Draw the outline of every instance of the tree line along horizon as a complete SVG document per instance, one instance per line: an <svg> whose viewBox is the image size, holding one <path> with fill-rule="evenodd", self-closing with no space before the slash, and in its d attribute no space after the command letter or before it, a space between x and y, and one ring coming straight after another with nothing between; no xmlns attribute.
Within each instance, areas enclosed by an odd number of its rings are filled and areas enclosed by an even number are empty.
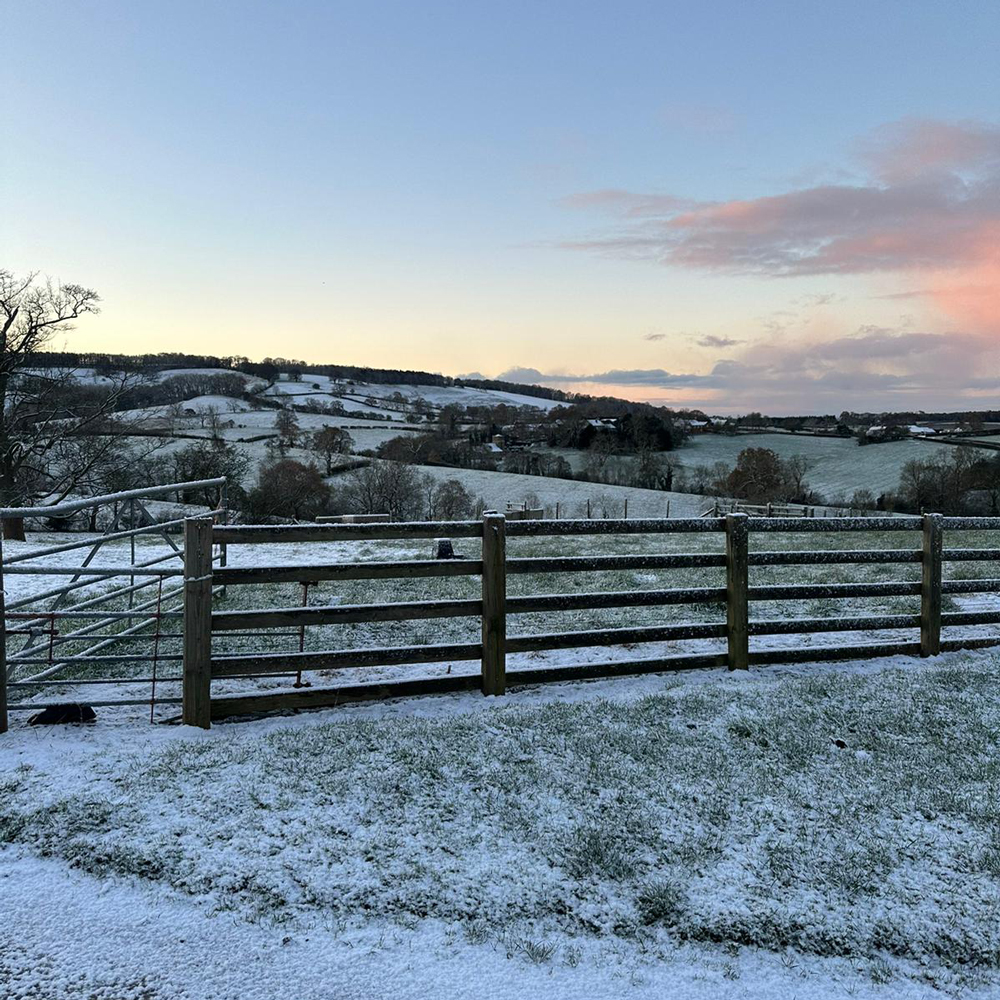
<svg viewBox="0 0 1000 1000"><path fill-rule="evenodd" d="M24 506L43 497L57 500L73 492L94 495L146 484L163 475L174 481L227 475L243 517L253 520L312 517L319 513L388 513L398 516L465 516L478 505L459 480L430 482L415 466L428 465L480 468L768 502L823 502L807 483L808 461L802 455L784 459L768 448L745 448L732 468L720 462L711 468L681 465L670 454L683 444L691 420L704 418L702 411L680 411L612 397L592 397L512 383L457 379L428 373L331 365L301 365L278 358L256 363L244 358L170 353L134 356L45 350L54 335L71 328L74 320L99 311L97 294L78 285L55 285L0 269L0 432L0 507ZM421 425L415 433L400 434L362 453L366 464L343 461L355 444L345 430L328 424L309 434L300 430L295 412L344 413L337 399L282 400L249 390L244 375L254 375L270 387L281 375L298 380L312 373L349 381L409 385L470 385L545 398L560 404L549 409L508 404L437 407L397 394L408 422ZM1000 458L983 457L963 448L948 456L907 463L898 491L875 498L860 488L850 505L891 510L937 509L950 513L997 511ZM245 399L250 407L276 409L275 434L252 482L250 457L223 437L219 413L208 414L210 437L162 456L155 438L136 443L137 421L129 412L157 406L176 413L186 399L213 394ZM791 420L753 414L714 422L712 430L721 434ZM585 452L584 468L575 471L561 455L537 450L538 446ZM73 368L94 368L104 379L86 382L73 378ZM499 457L486 446L499 433L511 442ZM14 517L3 524L7 538L24 532ZM151 380L148 373L168 368L182 373L165 379ZM306 462L289 455L293 447L307 451ZM333 485L325 481L352 464ZM1000 415L994 411L981 411L983 421ZM215 369L214 374L182 371L186 369ZM905 418L928 419L928 414L903 414Z"/></svg>

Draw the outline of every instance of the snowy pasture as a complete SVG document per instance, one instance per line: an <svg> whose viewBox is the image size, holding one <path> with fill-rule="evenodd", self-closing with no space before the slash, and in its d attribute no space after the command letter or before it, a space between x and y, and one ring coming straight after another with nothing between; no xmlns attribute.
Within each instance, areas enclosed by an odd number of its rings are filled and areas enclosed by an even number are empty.
<svg viewBox="0 0 1000 1000"><path fill-rule="evenodd" d="M712 505L712 500L703 496L579 481L482 470L448 468L435 466L419 466L419 470L437 480L458 479L473 496L482 498L487 506L503 511L508 502L519 504L525 500L538 501L550 517L554 516L556 504L560 503L560 517L585 517L589 499L593 516L622 517L626 498L629 517L686 517L699 516Z"/></svg>
<svg viewBox="0 0 1000 1000"><path fill-rule="evenodd" d="M997 655L950 653L932 662L909 660L763 670L738 678L713 671L519 691L503 700L457 695L218 726L209 732L118 724L109 714L93 727L7 733L0 758L0 877L7 918L0 927L0 976L10 997L220 998L545 997L834 998L996 996L1000 963L1000 878Z"/></svg>
<svg viewBox="0 0 1000 1000"><path fill-rule="evenodd" d="M269 394L297 396L321 393L340 398L362 401L370 397L396 403L390 398L398 393L410 402L421 402L436 408L451 404L462 406L495 406L502 403L512 406L530 406L546 411L564 404L558 401L536 396L501 390L484 389L467 386L445 386L354 382L335 379L304 372L300 381L291 381L283 377L268 389Z"/></svg>
<svg viewBox="0 0 1000 1000"><path fill-rule="evenodd" d="M829 503L844 502L858 489L870 489L875 495L898 488L902 467L910 460L928 460L940 454L951 454L953 446L910 439L860 447L854 439L771 433L729 435L711 434L695 435L671 455L684 466L711 465L721 461L732 468L741 450L754 447L770 449L786 459L794 455L803 455L812 462L805 477L807 483Z"/></svg>

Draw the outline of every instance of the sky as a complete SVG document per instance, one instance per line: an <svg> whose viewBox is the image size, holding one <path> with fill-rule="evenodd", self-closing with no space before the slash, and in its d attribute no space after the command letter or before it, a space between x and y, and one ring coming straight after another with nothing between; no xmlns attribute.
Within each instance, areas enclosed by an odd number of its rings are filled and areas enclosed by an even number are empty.
<svg viewBox="0 0 1000 1000"><path fill-rule="evenodd" d="M179 351L499 376L711 412L838 413L843 410L974 409L1000 402L1000 2L924 2L488 3L218 2L5 0L0 113L0 266L94 287L104 306L53 347L131 353Z"/></svg>

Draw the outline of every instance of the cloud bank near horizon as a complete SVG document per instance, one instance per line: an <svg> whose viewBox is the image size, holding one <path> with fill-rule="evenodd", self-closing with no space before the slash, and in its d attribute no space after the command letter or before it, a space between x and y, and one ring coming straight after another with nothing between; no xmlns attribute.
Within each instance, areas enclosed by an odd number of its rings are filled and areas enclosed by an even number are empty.
<svg viewBox="0 0 1000 1000"><path fill-rule="evenodd" d="M839 412L845 409L962 409L954 400L962 398L970 409L996 405L1000 380L994 375L1000 365L1000 343L973 334L920 332L879 327L863 327L851 335L802 343L772 342L750 345L736 357L717 360L706 374L674 372L663 369L615 369L592 373L543 372L531 367L511 367L497 378L597 394L617 394L678 407L691 406L719 412L741 412L754 409L777 413Z"/></svg>

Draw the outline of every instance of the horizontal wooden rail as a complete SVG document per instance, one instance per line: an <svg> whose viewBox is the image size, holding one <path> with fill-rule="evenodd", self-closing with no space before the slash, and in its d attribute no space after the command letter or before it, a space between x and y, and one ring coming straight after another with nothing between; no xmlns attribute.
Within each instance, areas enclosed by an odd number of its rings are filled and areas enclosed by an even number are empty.
<svg viewBox="0 0 1000 1000"><path fill-rule="evenodd" d="M359 702L411 697L426 694L438 694L479 689L482 681L479 672L409 679L397 681L307 689L255 695L222 696L212 699L212 719L272 711L319 708ZM725 665L725 654L706 654L663 657L645 660L618 661L593 664L573 664L562 667L529 668L506 672L506 686L536 685L564 681L596 679L647 673L715 668Z"/></svg>
<svg viewBox="0 0 1000 1000"><path fill-rule="evenodd" d="M1000 645L1000 637L994 636L987 637L969 637L953 639L945 639L941 641L940 646L942 652L956 651L961 650L971 650L995 647Z"/></svg>
<svg viewBox="0 0 1000 1000"><path fill-rule="evenodd" d="M725 555L721 553L686 553L681 554L590 556L586 557L543 557L509 558L506 562L506 573L513 574L598 572L630 569L641 570L710 567L724 567Z"/></svg>
<svg viewBox="0 0 1000 1000"><path fill-rule="evenodd" d="M922 531L922 518L910 516L904 517L865 517L861 518L847 517L815 518L750 518L748 525L750 532L777 532L786 533L819 532L907 531Z"/></svg>
<svg viewBox="0 0 1000 1000"><path fill-rule="evenodd" d="M617 519L519 520L511 520L506 527L507 537L579 535L686 533L718 532L724 530L724 518L710 518Z"/></svg>
<svg viewBox="0 0 1000 1000"><path fill-rule="evenodd" d="M435 601L405 602L377 605L343 605L299 607L236 612L217 612L212 615L212 630L218 632L291 626L326 625L479 616L482 610L482 602L478 600L458 600L454 601Z"/></svg>
<svg viewBox="0 0 1000 1000"><path fill-rule="evenodd" d="M1000 579L994 578L983 578L981 579L959 580L946 580L941 583L942 593L952 594L973 593L980 593L1000 591Z"/></svg>
<svg viewBox="0 0 1000 1000"><path fill-rule="evenodd" d="M944 612L941 616L943 626L952 626L1000 623L1000 611L981 611L979 612Z"/></svg>
<svg viewBox="0 0 1000 1000"><path fill-rule="evenodd" d="M250 544L304 542L322 542L449 537L482 537L482 521L433 522L393 522L325 525L239 526L217 526L212 534L215 541L230 544Z"/></svg>
<svg viewBox="0 0 1000 1000"><path fill-rule="evenodd" d="M920 563L922 556L921 550L900 549L864 550L812 550L770 551L750 552L748 558L749 566L823 565L828 564L883 564Z"/></svg>
<svg viewBox="0 0 1000 1000"><path fill-rule="evenodd" d="M578 648L585 646L602 646L697 639L722 638L726 635L725 623L697 623L657 626L646 626L557 633L545 633L507 637L506 648L509 653L554 649Z"/></svg>
<svg viewBox="0 0 1000 1000"><path fill-rule="evenodd" d="M1000 517L990 517L942 516L941 521L941 527L945 530L1000 530Z"/></svg>
<svg viewBox="0 0 1000 1000"><path fill-rule="evenodd" d="M353 685L305 688L261 694L213 696L211 704L211 717L213 721L234 717L277 711L286 712L331 707L358 702L378 701L472 690L478 690L480 683L479 673L427 677Z"/></svg>
<svg viewBox="0 0 1000 1000"><path fill-rule="evenodd" d="M798 600L824 598L898 596L919 595L921 591L921 582L890 581L886 582L847 584L797 584L762 586L752 586L748 588L748 600Z"/></svg>
<svg viewBox="0 0 1000 1000"><path fill-rule="evenodd" d="M942 550L942 560L946 562L971 561L1000 561L1000 549L962 548L952 548Z"/></svg>
<svg viewBox="0 0 1000 1000"><path fill-rule="evenodd" d="M397 681L305 689L266 694L225 696L212 699L212 719L272 711L321 708L350 703L414 697L420 695L479 690L481 677L477 673L417 678ZM725 668L727 660L726 654L692 654L683 655L511 670L506 673L507 687L513 687L610 678L654 673ZM918 655L920 647L918 641L892 643L814 647L799 651L797 662L808 663L898 655ZM749 658L752 665L788 663L789 649L751 651ZM998 644L998 639L943 640L943 650L974 649Z"/></svg>
<svg viewBox="0 0 1000 1000"><path fill-rule="evenodd" d="M900 655L918 656L920 652L920 641L901 642L836 646L813 646L796 649L794 660L790 659L788 648L752 651L749 655L750 663L756 665L779 664L792 662L799 663L821 662L848 659L866 660L876 657Z"/></svg>
<svg viewBox="0 0 1000 1000"><path fill-rule="evenodd" d="M367 666L384 666L401 664L480 660L482 647L480 643L466 644L434 644L418 646L355 649L311 652L280 652L264 654L214 657L212 661L212 676L219 677L237 674L246 675L291 670L307 670L353 668Z"/></svg>
<svg viewBox="0 0 1000 1000"><path fill-rule="evenodd" d="M615 592L590 592L574 594L557 594L508 597L505 608L509 614L597 609L603 608L708 603L725 602L726 592L724 587Z"/></svg>
<svg viewBox="0 0 1000 1000"><path fill-rule="evenodd" d="M216 569L213 576L214 582L222 585L294 582L309 582L337 580L390 579L480 575L482 571L481 560L419 560L392 562L349 563L241 568L229 567Z"/></svg>
<svg viewBox="0 0 1000 1000"><path fill-rule="evenodd" d="M748 624L750 635L808 634L816 632L865 631L911 628L920 628L921 619L919 614L902 615L891 615L840 616L832 618L815 618L750 620Z"/></svg>

